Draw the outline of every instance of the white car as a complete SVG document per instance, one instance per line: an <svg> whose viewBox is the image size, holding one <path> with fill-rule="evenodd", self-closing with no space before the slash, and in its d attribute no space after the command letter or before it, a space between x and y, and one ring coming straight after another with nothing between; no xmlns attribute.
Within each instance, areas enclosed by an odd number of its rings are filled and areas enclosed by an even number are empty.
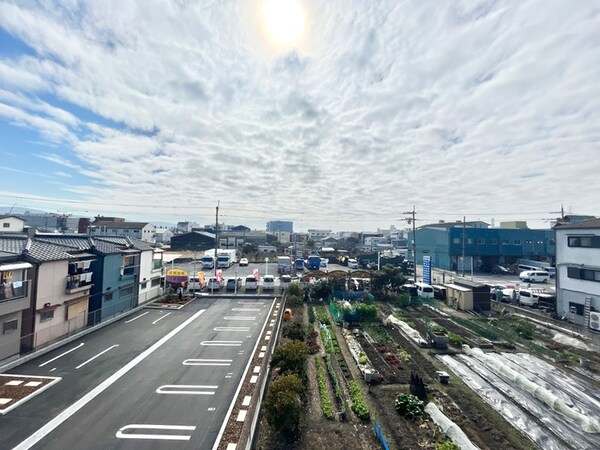
<svg viewBox="0 0 600 450"><path fill-rule="evenodd" d="M275 285L275 281L273 276L269 275L265 275L263 278L263 287L262 285L263 290L274 290Z"/></svg>
<svg viewBox="0 0 600 450"><path fill-rule="evenodd" d="M249 262L247 258L241 258L239 261L239 266L248 266Z"/></svg>
<svg viewBox="0 0 600 450"><path fill-rule="evenodd" d="M328 259L326 258L321 258L320 265L321 268L327 268L328 266Z"/></svg>

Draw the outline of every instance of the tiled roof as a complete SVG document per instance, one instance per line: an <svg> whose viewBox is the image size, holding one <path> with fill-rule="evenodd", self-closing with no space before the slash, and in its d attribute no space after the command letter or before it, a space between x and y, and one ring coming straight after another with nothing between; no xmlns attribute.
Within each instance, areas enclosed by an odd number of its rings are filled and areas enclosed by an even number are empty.
<svg viewBox="0 0 600 450"><path fill-rule="evenodd" d="M120 222L102 221L98 221L100 222L95 222L89 225L92 228L97 228L104 227L108 229L141 229L145 227L145 226L149 224L148 222Z"/></svg>
<svg viewBox="0 0 600 450"><path fill-rule="evenodd" d="M43 234L37 233L34 239L45 242L76 248L80 250L89 250L92 245L92 241L88 235L80 234Z"/></svg>
<svg viewBox="0 0 600 450"><path fill-rule="evenodd" d="M10 214L0 214L0 219L12 218L16 218L20 220L24 220L24 219L16 215Z"/></svg>
<svg viewBox="0 0 600 450"><path fill-rule="evenodd" d="M78 251L78 249L43 242L37 240L33 240L27 254L30 257L41 262L63 260L71 258L69 251L76 252Z"/></svg>
<svg viewBox="0 0 600 450"><path fill-rule="evenodd" d="M555 228L558 229L600 229L600 218L597 218L574 224L568 224L570 223L556 225Z"/></svg>
<svg viewBox="0 0 600 450"><path fill-rule="evenodd" d="M7 253L16 254L21 254L27 243L27 236L25 235L3 234L5 235L0 235L0 251Z"/></svg>
<svg viewBox="0 0 600 450"><path fill-rule="evenodd" d="M96 241L102 240L103 241L112 243L117 244L122 246L131 247L137 250L144 251L154 249L152 247L142 240L135 238L123 236L95 236L94 239Z"/></svg>
<svg viewBox="0 0 600 450"><path fill-rule="evenodd" d="M108 254L117 254L121 253L122 246L114 243L94 239L93 241L95 246L96 251L97 251L101 254L107 255Z"/></svg>

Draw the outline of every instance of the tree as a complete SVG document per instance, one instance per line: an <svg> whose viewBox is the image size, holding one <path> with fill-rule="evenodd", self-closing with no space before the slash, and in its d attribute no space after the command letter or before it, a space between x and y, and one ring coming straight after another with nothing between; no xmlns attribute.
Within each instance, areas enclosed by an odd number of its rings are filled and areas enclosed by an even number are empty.
<svg viewBox="0 0 600 450"><path fill-rule="evenodd" d="M302 297L304 289L303 288L299 283L295 282L289 285L286 289L286 293L291 296L297 296Z"/></svg>
<svg viewBox="0 0 600 450"><path fill-rule="evenodd" d="M323 300L327 300L331 297L332 289L332 282L324 279L320 280L310 287L312 292L311 297L319 299L323 297Z"/></svg>
<svg viewBox="0 0 600 450"><path fill-rule="evenodd" d="M281 375L291 374L295 374L303 378L305 375L305 364L308 353L308 348L305 342L297 340L292 340L278 346L274 352L269 365L273 368L279 368Z"/></svg>
<svg viewBox="0 0 600 450"><path fill-rule="evenodd" d="M269 389L265 402L265 407L267 420L271 426L289 437L297 431L300 419L302 406L301 401L301 397L305 391L305 386L301 379L296 375L279 376L274 380Z"/></svg>
<svg viewBox="0 0 600 450"><path fill-rule="evenodd" d="M405 284L407 280L400 268L389 265L385 265L380 271L376 271L372 279L372 288L375 295L384 296L390 291L396 293L401 292L401 287Z"/></svg>
<svg viewBox="0 0 600 450"><path fill-rule="evenodd" d="M287 338L294 340L304 341L306 337L306 332L304 326L299 322L293 322L289 323L286 323L283 327L282 331L282 335Z"/></svg>

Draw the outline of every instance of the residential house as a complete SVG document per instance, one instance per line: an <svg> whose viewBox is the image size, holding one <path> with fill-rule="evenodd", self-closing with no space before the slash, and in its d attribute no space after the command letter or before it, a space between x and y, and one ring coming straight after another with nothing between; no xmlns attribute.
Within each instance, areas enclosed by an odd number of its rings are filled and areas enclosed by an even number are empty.
<svg viewBox="0 0 600 450"><path fill-rule="evenodd" d="M327 237L332 233L332 230L328 229L309 229L308 231L307 229L308 236L308 240L315 242Z"/></svg>
<svg viewBox="0 0 600 450"><path fill-rule="evenodd" d="M28 240L26 236L0 235L0 242L0 362L19 354L21 346L21 335L23 331L24 317L31 307L30 271L32 265L21 260L21 254L26 245Z"/></svg>
<svg viewBox="0 0 600 450"><path fill-rule="evenodd" d="M174 234L170 229L159 227L161 228L156 228L155 234L156 238L155 240L156 244L169 244Z"/></svg>
<svg viewBox="0 0 600 450"><path fill-rule="evenodd" d="M600 218L577 223L568 223L557 225L554 229L556 240L556 272L557 310L558 314L578 324L600 331Z"/></svg>
<svg viewBox="0 0 600 450"><path fill-rule="evenodd" d="M25 220L18 216L14 215L0 215L0 233L23 233L25 225Z"/></svg>

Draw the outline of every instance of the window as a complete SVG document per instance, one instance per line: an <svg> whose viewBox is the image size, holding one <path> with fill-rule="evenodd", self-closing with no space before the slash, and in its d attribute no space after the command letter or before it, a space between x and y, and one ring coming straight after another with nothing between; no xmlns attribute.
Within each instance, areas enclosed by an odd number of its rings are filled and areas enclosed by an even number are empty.
<svg viewBox="0 0 600 450"><path fill-rule="evenodd" d="M509 242L508 239L502 239L501 242L502 245L508 245Z"/></svg>
<svg viewBox="0 0 600 450"><path fill-rule="evenodd" d="M477 238L477 244L480 245L484 245L485 243L485 239L483 238Z"/></svg>
<svg viewBox="0 0 600 450"><path fill-rule="evenodd" d="M527 240L526 239L525 244L532 244L533 243L532 240Z"/></svg>
<svg viewBox="0 0 600 450"><path fill-rule="evenodd" d="M140 288L143 290L147 288L147 284L148 284L147 282L143 282L143 284L142 282Z"/></svg>
<svg viewBox="0 0 600 450"><path fill-rule="evenodd" d="M517 239L516 238L513 242L514 245L521 245L521 240Z"/></svg>
<svg viewBox="0 0 600 450"><path fill-rule="evenodd" d="M11 320L3 322L3 334L7 334L18 330L18 319L13 319L15 320Z"/></svg>
<svg viewBox="0 0 600 450"><path fill-rule="evenodd" d="M160 286L160 278L156 278L151 280L151 287L155 287Z"/></svg>
<svg viewBox="0 0 600 450"><path fill-rule="evenodd" d="M3 228L10 228L10 223L6 222L3 223Z"/></svg>
<svg viewBox="0 0 600 450"><path fill-rule="evenodd" d="M496 245L498 244L498 240L496 239L491 239L491 243L492 245Z"/></svg>
<svg viewBox="0 0 600 450"><path fill-rule="evenodd" d="M467 240L467 244L471 245L473 242L472 238L468 238Z"/></svg>
<svg viewBox="0 0 600 450"><path fill-rule="evenodd" d="M104 301L109 301L113 299L113 293L112 292L104 294Z"/></svg>
<svg viewBox="0 0 600 450"><path fill-rule="evenodd" d="M567 267L567 274L568 278L576 279L580 279L590 281L600 282L600 270L584 269L577 267Z"/></svg>
<svg viewBox="0 0 600 450"><path fill-rule="evenodd" d="M571 247L600 248L600 236L568 236L568 246Z"/></svg>
<svg viewBox="0 0 600 450"><path fill-rule="evenodd" d="M574 311L575 313L576 314L582 316L584 313L584 305L571 302L569 302L569 309Z"/></svg>
<svg viewBox="0 0 600 450"><path fill-rule="evenodd" d="M54 309L52 309L50 310L41 312L40 315L40 322L44 322L52 320L54 317Z"/></svg>

